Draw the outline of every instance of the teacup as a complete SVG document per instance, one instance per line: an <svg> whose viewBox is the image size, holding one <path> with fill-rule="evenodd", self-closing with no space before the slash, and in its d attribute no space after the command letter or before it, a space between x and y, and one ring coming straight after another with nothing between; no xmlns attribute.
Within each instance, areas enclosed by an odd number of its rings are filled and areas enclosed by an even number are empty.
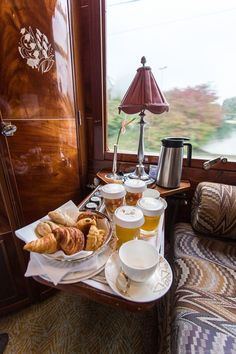
<svg viewBox="0 0 236 354"><path fill-rule="evenodd" d="M121 264L122 269L127 276L132 280L138 282L144 282L148 280L152 275L155 271L159 260L159 254L156 248L148 242L143 240L139 240L135 239L127 242L122 245L119 250L119 256Z"/></svg>
<svg viewBox="0 0 236 354"><path fill-rule="evenodd" d="M143 197L149 197L157 199L161 198L160 197L160 192L154 189L148 188L143 192Z"/></svg>

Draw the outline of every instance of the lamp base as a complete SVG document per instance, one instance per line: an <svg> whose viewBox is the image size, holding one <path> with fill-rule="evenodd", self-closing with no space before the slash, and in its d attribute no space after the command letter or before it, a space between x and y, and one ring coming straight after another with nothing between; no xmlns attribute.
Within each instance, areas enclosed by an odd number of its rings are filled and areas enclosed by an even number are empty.
<svg viewBox="0 0 236 354"><path fill-rule="evenodd" d="M104 176L105 178L105 182L108 183L124 183L125 180L133 178L130 176L135 175L136 180L137 179L141 179L140 177L136 176L135 172L131 173L122 173L117 174L109 173ZM148 188L154 188L156 185L156 181L152 178L149 175L147 180L146 178L144 181ZM147 175L146 172L145 175Z"/></svg>
<svg viewBox="0 0 236 354"><path fill-rule="evenodd" d="M115 173L110 173L104 176L108 179L121 181L125 178L124 177L123 175L119 175Z"/></svg>
<svg viewBox="0 0 236 354"><path fill-rule="evenodd" d="M150 178L148 174L146 173L143 165L142 164L138 164L137 166L136 164L136 168L134 172L130 174L129 173L129 178L134 179L139 179L145 181L149 179Z"/></svg>

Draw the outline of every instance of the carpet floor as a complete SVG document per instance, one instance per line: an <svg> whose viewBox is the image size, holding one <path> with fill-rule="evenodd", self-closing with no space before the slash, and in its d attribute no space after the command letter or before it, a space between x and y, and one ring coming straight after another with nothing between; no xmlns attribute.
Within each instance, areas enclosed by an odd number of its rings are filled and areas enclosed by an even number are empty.
<svg viewBox="0 0 236 354"><path fill-rule="evenodd" d="M155 354L159 353L160 339L160 333L158 323L159 314L156 307L149 311L138 313L132 313L127 311L96 303L78 296L67 294L63 292L59 292L46 300L33 305L12 315L0 319L0 333L6 332L9 336L9 341L5 350L4 354L90 354Z"/></svg>

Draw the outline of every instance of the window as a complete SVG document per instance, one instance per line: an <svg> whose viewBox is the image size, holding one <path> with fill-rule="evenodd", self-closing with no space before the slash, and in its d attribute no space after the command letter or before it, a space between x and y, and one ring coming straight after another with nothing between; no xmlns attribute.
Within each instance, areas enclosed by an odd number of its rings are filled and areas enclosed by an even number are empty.
<svg viewBox="0 0 236 354"><path fill-rule="evenodd" d="M170 112L156 116L146 111L145 146L145 153L154 155L158 154L162 138L169 136L182 136L189 137L193 147L193 157L198 158L206 158L223 155L236 162L236 104L236 92L235 88L236 66L236 51L233 42L235 35L236 6L234 0L229 0L225 2L221 0L200 0L196 3L192 0L165 1L147 0L106 0L107 56L108 126L108 147L113 152L113 145L116 141L122 119L131 120L132 116L127 116L123 113L118 114L118 107L134 76L137 68L141 66L140 59L144 54L161 90L164 94L170 106ZM120 135L119 146L119 151L137 153L139 130L139 118L136 114L137 119L128 126L125 135Z"/></svg>

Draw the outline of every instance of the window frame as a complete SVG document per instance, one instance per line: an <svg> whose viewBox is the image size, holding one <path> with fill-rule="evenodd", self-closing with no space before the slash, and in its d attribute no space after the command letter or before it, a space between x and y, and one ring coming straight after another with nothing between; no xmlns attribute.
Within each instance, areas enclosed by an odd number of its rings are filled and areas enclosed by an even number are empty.
<svg viewBox="0 0 236 354"><path fill-rule="evenodd" d="M93 0L95 1L88 2L90 10L89 20L90 24L90 51L91 61L90 65L91 71L91 91L93 123L93 160L95 163L95 167L105 166L103 167L111 166L113 158L113 152L108 150L107 138L108 134L107 121L107 101L106 78L106 0ZM118 153L118 163L131 164L138 163L137 154L133 153ZM223 171L236 171L236 162L228 161L226 164L221 163L212 167L211 170L219 171L222 176ZM153 155L145 153L144 162L145 165L154 164L158 164L158 155ZM203 169L202 167L204 162L209 159L192 158L191 168ZM184 157L183 167L185 167L187 162Z"/></svg>

